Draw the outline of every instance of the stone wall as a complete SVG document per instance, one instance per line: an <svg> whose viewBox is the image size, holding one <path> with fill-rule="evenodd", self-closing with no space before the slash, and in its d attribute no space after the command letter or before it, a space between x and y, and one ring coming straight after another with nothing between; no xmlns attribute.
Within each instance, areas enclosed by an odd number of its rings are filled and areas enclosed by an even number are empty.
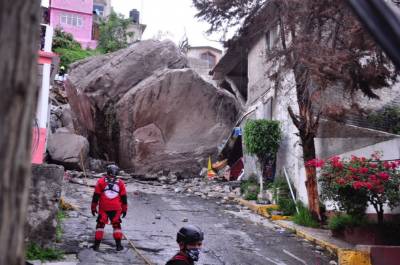
<svg viewBox="0 0 400 265"><path fill-rule="evenodd" d="M32 165L32 172L31 185L29 195L27 218L25 233L25 239L29 242L34 242L41 245L46 245L54 241L56 236L56 217L58 210L59 201L61 196L62 184L64 172L64 168L62 166L46 164L40 165Z"/></svg>

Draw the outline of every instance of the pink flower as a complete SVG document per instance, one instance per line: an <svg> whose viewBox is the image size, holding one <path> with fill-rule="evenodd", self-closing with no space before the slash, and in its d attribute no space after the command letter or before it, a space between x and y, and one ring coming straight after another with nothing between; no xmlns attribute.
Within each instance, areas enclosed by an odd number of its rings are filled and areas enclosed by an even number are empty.
<svg viewBox="0 0 400 265"><path fill-rule="evenodd" d="M376 182L378 180L376 176L374 175L370 175L369 177L369 181L374 182Z"/></svg>
<svg viewBox="0 0 400 265"><path fill-rule="evenodd" d="M379 177L381 179L385 181L387 181L389 179L390 175L388 173L384 172L381 172L377 174Z"/></svg>
<svg viewBox="0 0 400 265"><path fill-rule="evenodd" d="M346 184L346 180L343 178L338 178L340 179L336 179L336 183L340 185L342 185Z"/></svg>
<svg viewBox="0 0 400 265"><path fill-rule="evenodd" d="M372 168L377 168L377 164L375 163L371 163L368 165Z"/></svg>
<svg viewBox="0 0 400 265"><path fill-rule="evenodd" d="M357 173L358 171L358 169L356 168L354 168L350 166L349 167L348 169L353 173Z"/></svg>
<svg viewBox="0 0 400 265"><path fill-rule="evenodd" d="M365 187L369 190L370 190L374 187L373 186L372 184L368 182L364 182L364 187Z"/></svg>
<svg viewBox="0 0 400 265"><path fill-rule="evenodd" d="M369 173L367 172L369 171L368 168L363 167L359 169L359 172L363 174Z"/></svg>
<svg viewBox="0 0 400 265"><path fill-rule="evenodd" d="M384 168L389 169L391 168L391 163L390 163L386 161L383 163Z"/></svg>
<svg viewBox="0 0 400 265"><path fill-rule="evenodd" d="M353 187L353 188L357 190L363 187L363 183L359 181L355 181L355 183L354 181L352 185Z"/></svg>

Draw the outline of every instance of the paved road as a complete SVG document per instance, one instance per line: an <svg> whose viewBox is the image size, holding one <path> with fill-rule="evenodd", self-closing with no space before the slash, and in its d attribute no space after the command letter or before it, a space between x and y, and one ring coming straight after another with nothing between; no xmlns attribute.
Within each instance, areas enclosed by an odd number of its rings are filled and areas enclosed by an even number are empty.
<svg viewBox="0 0 400 265"><path fill-rule="evenodd" d="M205 232L204 250L197 264L204 265L208 264L245 265L249 264L272 265L316 265L329 264L331 258L316 249L310 244L296 237L292 234L276 227L267 220L236 205L217 204L217 200L206 200L196 196L187 196L183 194L176 194L172 191L148 185L134 184L128 184L129 208L128 215L123 221L123 230L127 237L155 264L164 264L178 249L175 240L176 231L182 226L189 223L200 226ZM89 241L95 225L95 219L89 217L89 208L85 206L90 200L90 193L87 188L84 193L79 186L75 185L76 194L70 191L69 198L83 203L78 217L66 219L65 227L70 241L75 239L75 246L80 244L79 255L80 264L146 264L129 248L118 254L114 249L114 244L111 236L112 232L111 227L106 227L106 237L99 253L86 249L83 240ZM77 225L84 226L79 234L73 235ZM125 240L124 245L129 246Z"/></svg>

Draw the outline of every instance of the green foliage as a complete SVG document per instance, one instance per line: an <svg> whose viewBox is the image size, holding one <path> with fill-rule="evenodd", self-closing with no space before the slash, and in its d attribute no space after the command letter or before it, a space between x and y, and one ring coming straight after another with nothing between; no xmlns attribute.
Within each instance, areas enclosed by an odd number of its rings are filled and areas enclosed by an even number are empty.
<svg viewBox="0 0 400 265"><path fill-rule="evenodd" d="M64 253L60 250L52 248L43 248L34 243L30 243L32 244L29 244L26 250L26 259L31 260L39 260L43 261L46 260L59 260L63 258Z"/></svg>
<svg viewBox="0 0 400 265"><path fill-rule="evenodd" d="M398 107L388 107L383 110L383 111L370 114L368 117L368 119L372 124L373 125L386 131L390 133L399 134L400 134L400 108Z"/></svg>
<svg viewBox="0 0 400 265"><path fill-rule="evenodd" d="M340 230L348 227L352 227L359 226L366 223L366 219L360 218L346 214L342 214L340 215L336 215L329 219L328 224L329 229L334 230Z"/></svg>
<svg viewBox="0 0 400 265"><path fill-rule="evenodd" d="M293 222L299 225L305 226L308 227L312 227L314 228L319 227L319 223L315 220L310 211L300 203L297 203L297 206L299 210L299 213L296 213L293 218Z"/></svg>
<svg viewBox="0 0 400 265"><path fill-rule="evenodd" d="M130 19L125 19L121 14L117 14L114 12L112 12L107 20L102 20L99 27L100 35L99 41L97 46L105 53L113 52L128 46L127 38L130 33L127 33L127 29L130 23Z"/></svg>
<svg viewBox="0 0 400 265"><path fill-rule="evenodd" d="M283 215L287 216L291 216L296 214L296 204L292 199L288 198L279 198L277 202L280 211L282 211Z"/></svg>
<svg viewBox="0 0 400 265"><path fill-rule="evenodd" d="M255 175L251 175L249 178L249 179L242 181L240 185L241 194L243 194L244 199L249 200L257 200L257 196L260 188L257 181L257 176Z"/></svg>
<svg viewBox="0 0 400 265"><path fill-rule="evenodd" d="M278 201L280 197L289 198L289 191L290 193L289 187L285 178L281 176L279 176L275 178L273 183L268 184L268 186L267 188L272 190L273 195L273 199L276 201Z"/></svg>
<svg viewBox="0 0 400 265"><path fill-rule="evenodd" d="M91 56L98 55L99 53L98 51L94 50L84 50L79 48L77 49L58 48L54 50L56 53L60 55L60 63L68 68L69 65L79 60L81 60Z"/></svg>
<svg viewBox="0 0 400 265"><path fill-rule="evenodd" d="M56 219L57 223L56 228L56 242L60 242L62 237L63 232L62 227L62 222L65 218L66 217L64 212L63 210L59 210L57 213Z"/></svg>
<svg viewBox="0 0 400 265"><path fill-rule="evenodd" d="M278 121L266 120L262 119L260 120L250 120L246 122L244 129L244 143L246 147L246 151L250 154L256 155L259 159L263 159L266 156L273 158L278 150L280 141L282 136L280 125Z"/></svg>
<svg viewBox="0 0 400 265"><path fill-rule="evenodd" d="M52 46L53 50L61 48L64 49L72 49L74 50L81 49L81 46L79 42L75 41L72 34L63 31L62 29L57 27L55 30L53 38Z"/></svg>
<svg viewBox="0 0 400 265"><path fill-rule="evenodd" d="M92 56L99 54L99 51L93 50L86 50L82 49L80 43L74 40L72 34L65 32L60 28L56 28L55 33L53 40L53 48L54 52L60 55L60 65L64 66L68 69L69 65L79 60Z"/></svg>

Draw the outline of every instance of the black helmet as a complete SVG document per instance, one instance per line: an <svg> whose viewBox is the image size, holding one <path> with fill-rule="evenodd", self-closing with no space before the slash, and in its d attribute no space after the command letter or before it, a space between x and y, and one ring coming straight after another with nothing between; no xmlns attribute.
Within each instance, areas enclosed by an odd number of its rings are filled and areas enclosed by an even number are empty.
<svg viewBox="0 0 400 265"><path fill-rule="evenodd" d="M204 237L204 235L200 228L196 226L192 225L188 225L183 227L178 231L177 236L177 242L180 243L188 244L200 241L203 241Z"/></svg>
<svg viewBox="0 0 400 265"><path fill-rule="evenodd" d="M117 176L119 172L119 167L115 165L108 165L106 169L107 169L107 175L113 176Z"/></svg>

